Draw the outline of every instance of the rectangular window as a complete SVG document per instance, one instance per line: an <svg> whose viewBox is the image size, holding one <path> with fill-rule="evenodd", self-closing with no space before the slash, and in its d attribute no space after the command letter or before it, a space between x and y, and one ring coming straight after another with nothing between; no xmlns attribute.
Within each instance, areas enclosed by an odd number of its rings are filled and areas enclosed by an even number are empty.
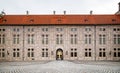
<svg viewBox="0 0 120 73"><path fill-rule="evenodd" d="M62 40L63 35L61 33L60 38L60 44L63 44L63 38Z"/></svg>
<svg viewBox="0 0 120 73"><path fill-rule="evenodd" d="M100 48L99 51L99 57L106 57L106 49L104 48Z"/></svg>
<svg viewBox="0 0 120 73"><path fill-rule="evenodd" d="M13 53L13 57L16 57L16 53L14 51Z"/></svg>
<svg viewBox="0 0 120 73"><path fill-rule="evenodd" d="M118 57L116 55L116 52L114 52L114 57Z"/></svg>
<svg viewBox="0 0 120 73"><path fill-rule="evenodd" d="M2 35L0 33L0 44L2 44Z"/></svg>
<svg viewBox="0 0 120 73"><path fill-rule="evenodd" d="M0 58L5 58L5 49L3 48L4 49L0 49Z"/></svg>
<svg viewBox="0 0 120 73"><path fill-rule="evenodd" d="M99 44L102 44L102 35L99 35Z"/></svg>
<svg viewBox="0 0 120 73"><path fill-rule="evenodd" d="M117 37L118 36L114 35L114 44L117 44Z"/></svg>
<svg viewBox="0 0 120 73"><path fill-rule="evenodd" d="M86 33L87 32L90 32L92 30L90 29L92 28L89 27L85 28Z"/></svg>
<svg viewBox="0 0 120 73"><path fill-rule="evenodd" d="M31 38L31 44L34 44L34 35L32 33Z"/></svg>
<svg viewBox="0 0 120 73"><path fill-rule="evenodd" d="M77 28L71 28L72 33L73 32L77 31Z"/></svg>
<svg viewBox="0 0 120 73"><path fill-rule="evenodd" d="M101 31L106 31L106 29L102 27L103 28L98 29Z"/></svg>
<svg viewBox="0 0 120 73"><path fill-rule="evenodd" d="M5 34L0 34L0 44L5 44Z"/></svg>
<svg viewBox="0 0 120 73"><path fill-rule="evenodd" d="M2 41L4 45L5 43L5 35L3 35L3 41Z"/></svg>
<svg viewBox="0 0 120 73"><path fill-rule="evenodd" d="M34 52L32 50L31 55L31 57L34 57Z"/></svg>
<svg viewBox="0 0 120 73"><path fill-rule="evenodd" d="M120 57L120 48L115 48L113 49L114 53L113 56L116 57Z"/></svg>
<svg viewBox="0 0 120 73"><path fill-rule="evenodd" d="M119 34L115 34L113 40L114 40L114 44L120 44L120 35Z"/></svg>
<svg viewBox="0 0 120 73"><path fill-rule="evenodd" d="M104 50L103 55L103 57L106 57L106 52Z"/></svg>
<svg viewBox="0 0 120 73"><path fill-rule="evenodd" d="M34 44L34 34L28 34L28 44Z"/></svg>
<svg viewBox="0 0 120 73"><path fill-rule="evenodd" d="M73 52L71 52L71 57L73 57Z"/></svg>
<svg viewBox="0 0 120 73"><path fill-rule="evenodd" d="M105 40L106 36L104 34L103 37L103 44L106 44L106 38Z"/></svg>
<svg viewBox="0 0 120 73"><path fill-rule="evenodd" d="M99 57L102 57L102 52L99 52Z"/></svg>
<svg viewBox="0 0 120 73"><path fill-rule="evenodd" d="M74 57L77 57L77 52L74 52Z"/></svg>
<svg viewBox="0 0 120 73"><path fill-rule="evenodd" d="M20 35L18 34L14 34L13 37L13 44L19 44L20 39Z"/></svg>
<svg viewBox="0 0 120 73"><path fill-rule="evenodd" d="M70 53L71 57L77 57L77 49L76 48L72 48Z"/></svg>
<svg viewBox="0 0 120 73"><path fill-rule="evenodd" d="M57 34L56 37L56 44L63 44L63 35L61 34Z"/></svg>
<svg viewBox="0 0 120 73"><path fill-rule="evenodd" d="M42 52L42 57L44 57L44 52Z"/></svg>
<svg viewBox="0 0 120 73"><path fill-rule="evenodd" d="M19 28L14 28L13 31L15 32L19 32Z"/></svg>
<svg viewBox="0 0 120 73"><path fill-rule="evenodd" d="M30 52L28 50L28 57L30 57Z"/></svg>
<svg viewBox="0 0 120 73"><path fill-rule="evenodd" d="M34 32L34 28L28 28L28 32Z"/></svg>
<svg viewBox="0 0 120 73"><path fill-rule="evenodd" d="M118 53L118 57L120 57L120 50Z"/></svg>
<svg viewBox="0 0 120 73"><path fill-rule="evenodd" d="M85 53L85 57L88 57L88 53L86 51Z"/></svg>
<svg viewBox="0 0 120 73"><path fill-rule="evenodd" d="M114 57L117 57L117 52L115 47L114 50Z"/></svg>
<svg viewBox="0 0 120 73"><path fill-rule="evenodd" d="M71 36L71 44L77 44L77 35L75 34L71 34L70 38Z"/></svg>
<svg viewBox="0 0 120 73"><path fill-rule="evenodd" d="M99 44L106 44L106 35L99 35Z"/></svg>
<svg viewBox="0 0 120 73"><path fill-rule="evenodd" d="M42 57L48 57L48 48L43 48L42 51Z"/></svg>
<svg viewBox="0 0 120 73"><path fill-rule="evenodd" d="M30 44L30 35L28 33L28 44Z"/></svg>
<svg viewBox="0 0 120 73"><path fill-rule="evenodd" d="M91 48L85 48L85 57L91 57L92 56L91 53Z"/></svg>
<svg viewBox="0 0 120 73"><path fill-rule="evenodd" d="M43 33L44 32L47 32L48 30L48 28L42 28Z"/></svg>
<svg viewBox="0 0 120 73"><path fill-rule="evenodd" d="M34 49L32 48L28 48L28 53L27 51L28 57L34 57Z"/></svg>
<svg viewBox="0 0 120 73"><path fill-rule="evenodd" d="M20 49L18 48L14 48L13 51L13 57L20 57Z"/></svg>
<svg viewBox="0 0 120 73"><path fill-rule="evenodd" d="M120 35L118 35L118 44L120 44Z"/></svg>
<svg viewBox="0 0 120 73"><path fill-rule="evenodd" d="M43 34L42 37L42 44L48 44L48 34Z"/></svg>
<svg viewBox="0 0 120 73"><path fill-rule="evenodd" d="M63 31L63 28L56 28L56 31L60 32Z"/></svg>
<svg viewBox="0 0 120 73"><path fill-rule="evenodd" d="M89 34L90 35L86 34L85 37L85 44L91 44L92 39L91 41L91 35Z"/></svg>
<svg viewBox="0 0 120 73"><path fill-rule="evenodd" d="M59 44L59 35L57 35L56 38L56 44Z"/></svg>

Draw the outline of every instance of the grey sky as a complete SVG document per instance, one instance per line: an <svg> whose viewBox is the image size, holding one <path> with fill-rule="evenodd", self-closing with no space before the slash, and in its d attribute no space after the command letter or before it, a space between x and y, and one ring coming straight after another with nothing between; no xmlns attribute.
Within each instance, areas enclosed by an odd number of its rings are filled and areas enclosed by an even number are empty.
<svg viewBox="0 0 120 73"><path fill-rule="evenodd" d="M4 10L6 13L7 14L26 14L24 13L28 10L30 13L31 14L52 14L54 9L56 12L56 14L63 14L63 11L66 10L67 12L67 14L89 14L90 10L93 10L93 13L96 14L113 14L118 11L118 4L120 1L120 0L1 0L0 3L0 11Z"/></svg>

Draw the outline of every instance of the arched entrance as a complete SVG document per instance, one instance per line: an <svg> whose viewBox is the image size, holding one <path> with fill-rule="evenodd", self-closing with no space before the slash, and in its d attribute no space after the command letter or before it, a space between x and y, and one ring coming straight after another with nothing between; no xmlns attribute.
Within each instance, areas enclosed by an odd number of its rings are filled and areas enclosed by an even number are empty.
<svg viewBox="0 0 120 73"><path fill-rule="evenodd" d="M56 50L56 60L63 60L63 50L59 48L59 49Z"/></svg>

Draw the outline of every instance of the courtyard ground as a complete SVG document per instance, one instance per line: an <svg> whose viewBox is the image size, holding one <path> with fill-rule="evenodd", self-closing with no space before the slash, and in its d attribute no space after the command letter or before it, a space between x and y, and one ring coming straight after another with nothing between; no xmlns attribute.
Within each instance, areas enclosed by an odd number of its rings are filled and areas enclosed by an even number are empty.
<svg viewBox="0 0 120 73"><path fill-rule="evenodd" d="M71 61L73 62L69 61L52 61L46 62L42 61L44 62L0 62L0 73L120 73L120 62L98 62L82 61L83 62L79 61Z"/></svg>

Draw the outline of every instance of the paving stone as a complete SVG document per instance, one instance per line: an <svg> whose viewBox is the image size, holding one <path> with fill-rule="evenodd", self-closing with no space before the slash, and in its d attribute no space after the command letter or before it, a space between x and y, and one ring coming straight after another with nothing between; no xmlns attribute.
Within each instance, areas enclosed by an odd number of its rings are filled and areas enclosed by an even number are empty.
<svg viewBox="0 0 120 73"><path fill-rule="evenodd" d="M0 63L0 73L120 73L120 62L81 62L77 61L79 62L75 61L74 62L66 61L52 61L50 62L44 62L46 63L42 62L4 62Z"/></svg>

